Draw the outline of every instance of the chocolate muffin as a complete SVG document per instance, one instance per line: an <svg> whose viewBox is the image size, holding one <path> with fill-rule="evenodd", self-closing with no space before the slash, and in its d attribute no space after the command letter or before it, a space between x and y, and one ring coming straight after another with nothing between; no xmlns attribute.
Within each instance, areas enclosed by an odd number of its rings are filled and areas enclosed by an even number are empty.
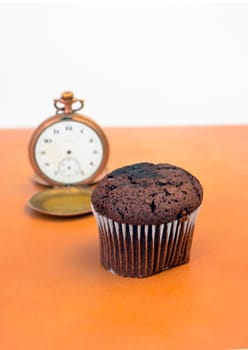
<svg viewBox="0 0 248 350"><path fill-rule="evenodd" d="M195 221L203 195L203 190L201 184L194 176L182 168L167 164L138 163L133 165L126 166L113 171L104 177L96 187L92 195L92 205L99 229L101 261L105 268L121 275L133 277L145 277L169 268L188 262L190 253Z"/></svg>

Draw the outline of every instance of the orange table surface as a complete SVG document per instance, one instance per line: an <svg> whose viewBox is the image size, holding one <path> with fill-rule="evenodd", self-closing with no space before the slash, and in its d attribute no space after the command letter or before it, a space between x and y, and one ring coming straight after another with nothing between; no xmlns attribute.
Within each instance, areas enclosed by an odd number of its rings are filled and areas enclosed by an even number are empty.
<svg viewBox="0 0 248 350"><path fill-rule="evenodd" d="M105 130L110 142L111 152L108 167L112 169L124 165L142 161L166 162L184 167L199 178L204 188L203 204L197 223L193 243L190 262L186 264L144 279L123 278L106 271L100 264L97 227L92 215L70 218L55 218L36 213L26 206L28 199L43 188L31 182L32 172L27 155L27 147L32 130L0 130L1 171L1 192L0 268L0 350L6 350L121 349L141 350L150 349L248 349L248 126L208 126L195 127L109 128Z"/></svg>

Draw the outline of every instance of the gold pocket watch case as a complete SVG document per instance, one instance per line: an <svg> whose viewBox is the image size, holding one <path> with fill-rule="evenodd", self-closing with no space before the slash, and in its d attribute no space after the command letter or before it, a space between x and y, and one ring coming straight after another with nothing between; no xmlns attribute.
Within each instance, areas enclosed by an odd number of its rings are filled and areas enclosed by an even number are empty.
<svg viewBox="0 0 248 350"><path fill-rule="evenodd" d="M36 194L29 200L28 204L30 208L41 213L50 215L61 216L76 216L90 213L91 211L90 203L92 190L90 189L92 188L71 186L72 187L56 188L42 191Z"/></svg>
<svg viewBox="0 0 248 350"><path fill-rule="evenodd" d="M45 194L40 194L41 198L37 198L38 194L29 201L29 205L32 209L52 215L79 215L81 209L82 215L86 211L91 212L90 203L89 188L85 189L86 193L82 194L83 187L95 183L106 167L109 154L109 146L108 141L101 127L94 121L88 117L77 113L84 105L84 101L73 97L73 92L64 92L60 99L55 99L54 103L57 113L40 124L33 134L30 141L28 150L30 161L35 173L33 179L37 182L46 186L56 186L56 191L52 190L47 190ZM58 202L60 196L62 202L70 202L70 208L62 203L59 210ZM57 211L52 207L47 208L47 202L51 205L56 202ZM86 205L83 205L84 209L78 206L82 199ZM56 200L48 200L49 195L56 198ZM73 187L73 191L67 188ZM75 203L75 210L72 208Z"/></svg>

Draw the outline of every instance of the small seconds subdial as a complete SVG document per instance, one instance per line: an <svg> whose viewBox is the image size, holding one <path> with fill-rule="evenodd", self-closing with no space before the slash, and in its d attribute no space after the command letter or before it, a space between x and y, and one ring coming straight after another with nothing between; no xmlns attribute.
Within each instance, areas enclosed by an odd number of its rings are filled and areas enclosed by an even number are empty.
<svg viewBox="0 0 248 350"><path fill-rule="evenodd" d="M80 175L80 164L78 160L74 158L68 157L63 159L59 162L58 169L58 173L59 173L64 177L69 179L78 175L79 173ZM84 172L82 171L81 171L82 173Z"/></svg>
<svg viewBox="0 0 248 350"><path fill-rule="evenodd" d="M66 184L73 184L82 182L93 176L99 168L102 161L104 152L102 140L95 130L87 125L77 121L68 119L59 121L47 127L39 136L35 145L35 160L41 172L45 174L46 177L57 183Z"/></svg>

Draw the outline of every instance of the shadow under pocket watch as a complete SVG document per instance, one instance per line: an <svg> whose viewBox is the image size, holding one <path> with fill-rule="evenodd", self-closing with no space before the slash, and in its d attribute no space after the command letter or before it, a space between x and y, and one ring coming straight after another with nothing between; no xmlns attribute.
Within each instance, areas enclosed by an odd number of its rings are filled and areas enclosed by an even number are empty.
<svg viewBox="0 0 248 350"><path fill-rule="evenodd" d="M58 113L47 119L36 129L31 138L29 145L29 158L35 173L34 179L39 183L49 186L56 186L56 188L41 192L31 198L28 205L35 210L52 215L77 215L87 212L79 206L80 203L90 211L90 199L91 189L82 185L89 185L95 182L99 176L103 173L107 163L109 152L109 145L105 134L102 129L96 122L89 118L76 112L83 108L84 101L73 97L73 92L64 92L60 99L54 99L54 105Z"/></svg>

